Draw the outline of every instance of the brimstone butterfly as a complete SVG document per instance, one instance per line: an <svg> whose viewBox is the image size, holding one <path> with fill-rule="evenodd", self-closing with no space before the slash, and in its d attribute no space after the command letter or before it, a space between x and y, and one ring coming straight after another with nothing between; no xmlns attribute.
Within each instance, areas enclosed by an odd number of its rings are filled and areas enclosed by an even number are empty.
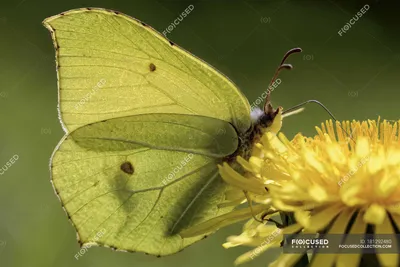
<svg viewBox="0 0 400 267"><path fill-rule="evenodd" d="M53 154L51 161L51 173L54 189L76 230L80 244L96 244L121 250L140 251L156 255L166 255L174 253L204 237L181 238L180 231L230 211L233 207L221 207L227 186L219 176L217 165L226 160L233 164L237 155L248 156L250 146L261 130L270 126L277 115L281 116L281 109L274 110L268 100L263 112L254 110L255 120L251 119L249 102L234 84L211 66L182 49L144 23L118 12L95 8L88 8L69 11L46 19L43 23L50 30L55 47L59 94L59 116L66 135L62 139ZM281 63L281 69L290 66Z"/></svg>

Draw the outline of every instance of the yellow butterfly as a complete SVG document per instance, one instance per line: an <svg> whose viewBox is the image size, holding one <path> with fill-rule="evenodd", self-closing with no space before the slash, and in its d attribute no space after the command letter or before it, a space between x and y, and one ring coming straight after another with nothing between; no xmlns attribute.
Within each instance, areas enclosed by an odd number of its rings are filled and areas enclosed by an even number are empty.
<svg viewBox="0 0 400 267"><path fill-rule="evenodd" d="M275 118L279 127L282 119L282 108L273 109L270 103L270 91L266 95L266 103L263 111L257 108L251 112L249 102L233 82L209 65L176 45L147 25L119 12L95 8L87 8L68 11L44 20L44 24L51 34L55 46L59 94L59 115L65 134L55 150L51 160L51 173L53 186L69 218L76 229L79 242L85 244L108 246L118 250L139 251L157 255L166 255L174 253L204 237L182 238L178 232L233 210L223 205L228 187L219 176L217 165L225 161L234 164L237 155L248 157L251 145L261 133L270 127ZM280 70L292 67L284 62L289 55L301 49L293 49L286 54L272 81L274 82Z"/></svg>

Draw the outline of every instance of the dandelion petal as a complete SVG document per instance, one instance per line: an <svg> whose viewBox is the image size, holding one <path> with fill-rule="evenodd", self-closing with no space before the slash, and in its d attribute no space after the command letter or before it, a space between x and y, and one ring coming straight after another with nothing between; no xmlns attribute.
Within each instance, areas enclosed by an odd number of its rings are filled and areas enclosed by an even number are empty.
<svg viewBox="0 0 400 267"><path fill-rule="evenodd" d="M335 206L331 206L312 216L310 220L310 225L305 229L312 231L318 231L324 229L340 211L341 211L342 207L341 205L333 205Z"/></svg>
<svg viewBox="0 0 400 267"><path fill-rule="evenodd" d="M378 259L382 267L383 266L398 266L399 255L397 254L391 254L385 253L385 248L376 248L377 256ZM392 225L386 213L385 214L383 220L384 221L380 224L376 225L375 230L375 234L394 234L394 230ZM397 242L392 242L392 247L398 251L398 246Z"/></svg>
<svg viewBox="0 0 400 267"><path fill-rule="evenodd" d="M362 254L361 253L362 248L358 248L354 249L355 254L339 254L336 263L336 267L340 267L359 266L361 259ZM362 217L361 213L358 213L356 218L350 230L349 234L364 234L366 230L367 226ZM348 245L348 241L347 244L345 239L343 244L344 244Z"/></svg>
<svg viewBox="0 0 400 267"><path fill-rule="evenodd" d="M372 204L366 211L364 215L364 221L368 223L377 225L378 224L382 224L386 216L386 210L381 206L377 204Z"/></svg>

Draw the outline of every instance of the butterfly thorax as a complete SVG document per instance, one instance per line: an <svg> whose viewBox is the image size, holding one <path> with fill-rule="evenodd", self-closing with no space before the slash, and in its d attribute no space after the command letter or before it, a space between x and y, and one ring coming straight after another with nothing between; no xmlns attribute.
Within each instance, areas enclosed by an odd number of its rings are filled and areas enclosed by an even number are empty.
<svg viewBox="0 0 400 267"><path fill-rule="evenodd" d="M271 107L266 113L258 109L253 110L251 115L252 119L252 124L248 131L244 133L238 133L238 137L239 141L238 149L233 154L228 156L223 160L232 166L236 165L236 157L239 156L247 160L249 159L252 153L252 149L256 143L258 143L263 134L265 133L272 124L279 111L277 108L276 110Z"/></svg>

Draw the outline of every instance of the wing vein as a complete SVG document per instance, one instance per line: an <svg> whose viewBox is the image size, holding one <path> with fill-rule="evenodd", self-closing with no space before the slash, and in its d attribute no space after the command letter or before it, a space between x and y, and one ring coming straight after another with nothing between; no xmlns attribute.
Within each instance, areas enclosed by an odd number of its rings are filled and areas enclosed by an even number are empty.
<svg viewBox="0 0 400 267"><path fill-rule="evenodd" d="M131 54L126 54L114 51L106 50L96 48L92 48L88 49L86 46L85 48L73 46L63 46L65 50L66 49L82 50L85 52L91 52L96 51L101 52L104 54L114 54L129 57L133 57L139 59L149 59L149 57L138 57L137 55ZM58 57L63 57L62 55Z"/></svg>
<svg viewBox="0 0 400 267"><path fill-rule="evenodd" d="M64 112L64 114L73 114L90 115L107 114L119 113L123 113L129 111L137 110L142 109L154 107L162 107L173 106L175 105L180 106L176 103L172 103L174 104L167 103L169 104L156 105L150 106L146 106L133 108L126 110L113 111L105 112L88 113L72 112ZM76 125L82 125L80 124L73 124Z"/></svg>
<svg viewBox="0 0 400 267"><path fill-rule="evenodd" d="M210 153L205 153L188 149L174 148L159 146L154 146L147 143L138 141L122 139L123 138L117 138L97 137L82 137L79 139L85 139L89 140L91 139L98 140L117 141L139 145L153 149L158 150L172 151L179 152L191 153L205 156L215 158L221 158L222 156L218 154Z"/></svg>
<svg viewBox="0 0 400 267"><path fill-rule="evenodd" d="M173 232L175 228L185 215L195 202L209 185L214 181L217 176L218 178L218 169L214 174L200 190L191 201L187 207L185 208L184 212L183 212L175 223L170 231L171 233Z"/></svg>

